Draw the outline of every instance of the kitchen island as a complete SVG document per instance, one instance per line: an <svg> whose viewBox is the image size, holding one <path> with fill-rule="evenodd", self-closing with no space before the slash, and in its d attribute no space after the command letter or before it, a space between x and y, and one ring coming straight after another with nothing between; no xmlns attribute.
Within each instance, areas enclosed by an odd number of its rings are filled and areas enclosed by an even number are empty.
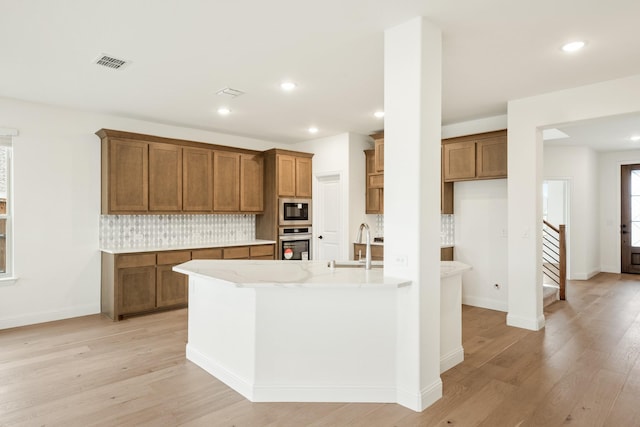
<svg viewBox="0 0 640 427"><path fill-rule="evenodd" d="M383 268L329 268L326 261L225 261L195 260L174 267L175 271L189 275L189 308L187 358L250 400L256 402L296 401L335 402L396 402L396 343L398 323L397 292L412 283L406 280L384 276Z"/></svg>

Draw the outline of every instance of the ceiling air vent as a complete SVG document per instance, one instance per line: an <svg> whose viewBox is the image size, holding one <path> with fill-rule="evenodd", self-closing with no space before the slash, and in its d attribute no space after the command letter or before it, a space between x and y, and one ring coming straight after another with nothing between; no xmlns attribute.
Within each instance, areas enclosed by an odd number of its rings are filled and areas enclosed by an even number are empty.
<svg viewBox="0 0 640 427"><path fill-rule="evenodd" d="M116 58L112 56L105 54L100 54L94 61L95 64L108 68L117 70L122 68L130 64L130 61L125 60Z"/></svg>
<svg viewBox="0 0 640 427"><path fill-rule="evenodd" d="M244 94L245 93L241 91L227 87L223 89L222 89L215 93L218 95L226 96L232 98L234 98Z"/></svg>

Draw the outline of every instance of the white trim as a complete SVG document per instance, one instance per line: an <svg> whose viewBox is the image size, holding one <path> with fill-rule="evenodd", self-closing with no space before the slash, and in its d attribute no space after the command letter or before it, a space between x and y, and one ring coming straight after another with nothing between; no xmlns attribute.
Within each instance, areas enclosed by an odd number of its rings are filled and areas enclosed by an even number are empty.
<svg viewBox="0 0 640 427"><path fill-rule="evenodd" d="M544 315L541 315L537 318L526 318L508 314L507 317L507 325L510 326L526 329L536 331L541 330L545 325L545 319Z"/></svg>
<svg viewBox="0 0 640 427"><path fill-rule="evenodd" d="M82 316L98 314L100 313L100 303L91 304L66 308L61 310L47 311L18 316L4 318L0 318L0 330L5 329L41 323L60 320Z"/></svg>
<svg viewBox="0 0 640 427"><path fill-rule="evenodd" d="M398 387L396 400L398 404L404 406L417 412L421 412L438 400L442 398L442 382L439 376L438 379L430 385L422 389L419 395L413 393L399 388Z"/></svg>
<svg viewBox="0 0 640 427"><path fill-rule="evenodd" d="M240 377L230 371L214 360L208 357L188 343L186 346L186 358L191 361L222 382L249 400L253 402L253 385L246 379Z"/></svg>
<svg viewBox="0 0 640 427"><path fill-rule="evenodd" d="M489 298L472 296L468 296L462 295L462 304L477 307L489 309L504 312L508 312L508 302Z"/></svg>
<svg viewBox="0 0 640 427"><path fill-rule="evenodd" d="M440 362L440 374L463 362L464 360L464 350L462 346L441 357Z"/></svg>
<svg viewBox="0 0 640 427"><path fill-rule="evenodd" d="M352 402L363 403L367 402L372 403L396 403L396 391L394 386L346 386L340 385L336 386L328 385L323 386L285 385L254 385L253 390L253 402Z"/></svg>
<svg viewBox="0 0 640 427"><path fill-rule="evenodd" d="M578 273L574 274L571 278L571 280L588 280L601 272L599 270L595 270L588 273Z"/></svg>

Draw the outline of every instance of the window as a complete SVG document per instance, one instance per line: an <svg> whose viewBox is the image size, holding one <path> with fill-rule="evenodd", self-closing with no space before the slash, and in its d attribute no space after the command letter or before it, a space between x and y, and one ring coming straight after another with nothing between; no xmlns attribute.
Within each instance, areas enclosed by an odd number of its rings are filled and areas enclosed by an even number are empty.
<svg viewBox="0 0 640 427"><path fill-rule="evenodd" d="M0 136L0 280L13 277L12 246L12 190L11 174L12 166L12 145L10 137Z"/></svg>

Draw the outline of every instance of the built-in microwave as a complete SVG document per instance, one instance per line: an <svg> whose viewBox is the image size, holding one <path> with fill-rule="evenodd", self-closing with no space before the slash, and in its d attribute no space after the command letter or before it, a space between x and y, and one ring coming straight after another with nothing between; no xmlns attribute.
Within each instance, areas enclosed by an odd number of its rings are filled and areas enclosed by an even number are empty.
<svg viewBox="0 0 640 427"><path fill-rule="evenodd" d="M279 199L279 223L281 226L304 225L310 225L312 222L312 212L311 199Z"/></svg>

